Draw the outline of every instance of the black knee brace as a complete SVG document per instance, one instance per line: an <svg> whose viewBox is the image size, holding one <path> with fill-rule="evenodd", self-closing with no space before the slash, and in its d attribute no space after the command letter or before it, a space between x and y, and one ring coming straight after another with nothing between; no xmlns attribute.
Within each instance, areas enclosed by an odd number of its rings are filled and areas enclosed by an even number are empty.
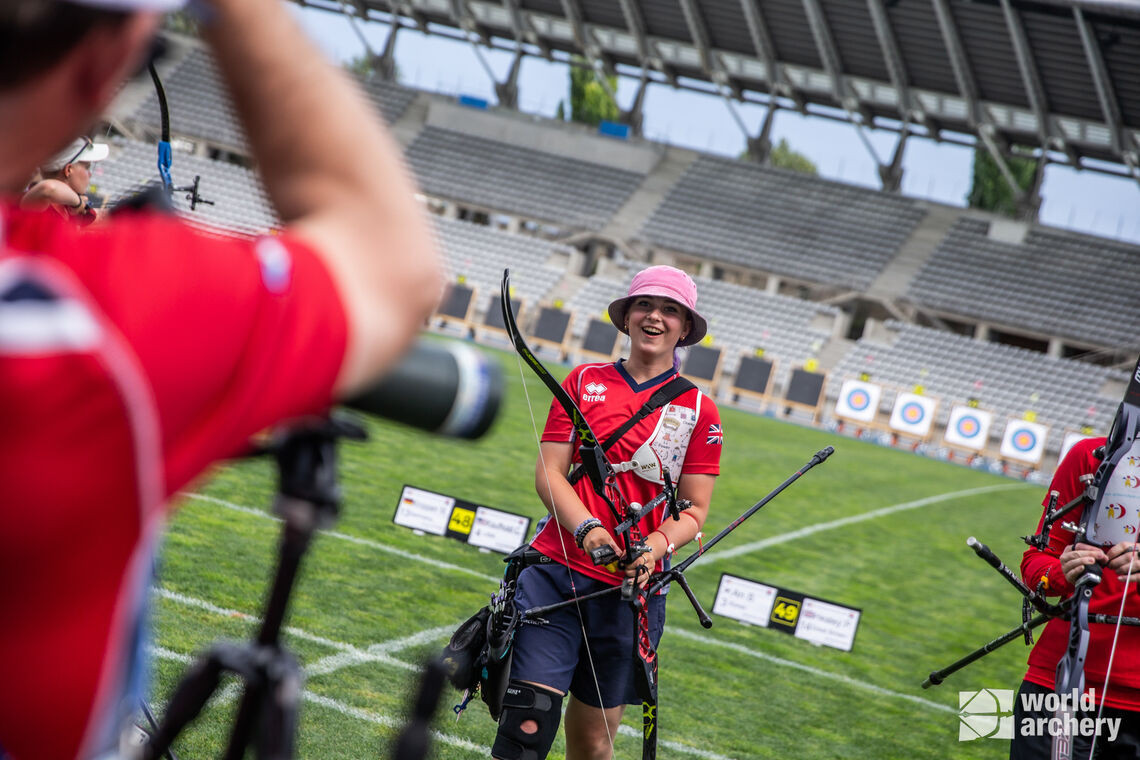
<svg viewBox="0 0 1140 760"><path fill-rule="evenodd" d="M501 760L545 760L559 727L563 695L544 687L511 680L506 691L497 735L492 748L492 756ZM535 720L538 729L533 733L524 733L520 727L527 720Z"/></svg>

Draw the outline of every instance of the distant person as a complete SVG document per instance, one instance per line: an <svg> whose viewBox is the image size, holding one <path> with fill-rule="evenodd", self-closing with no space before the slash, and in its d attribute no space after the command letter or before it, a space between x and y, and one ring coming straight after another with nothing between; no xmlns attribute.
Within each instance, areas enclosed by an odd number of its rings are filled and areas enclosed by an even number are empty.
<svg viewBox="0 0 1140 760"><path fill-rule="evenodd" d="M69 760L107 757L140 697L142 622L152 558L172 497L218 459L243 451L251 434L286 418L323 412L331 403L366 388L403 353L434 306L441 288L439 257L399 155L373 111L347 77L319 55L279 0L207 0L194 6L233 98L269 194L284 224L280 235L251 241L206 234L158 212L132 212L80 231L59 215L18 208L26 179L91 128L150 46L162 12L178 6L177 0L4 0L0 5L0 743L0 756L13 760ZM95 159L97 148L87 147L70 159L69 191L81 196L84 157Z"/></svg>
<svg viewBox="0 0 1140 760"><path fill-rule="evenodd" d="M38 169L39 179L29 186L20 203L22 209L37 211L50 209L64 218L74 218L76 222L84 226L95 221L98 216L87 195L91 181L92 163L107 159L109 149L106 144L95 144L89 137L80 137Z"/></svg>
<svg viewBox="0 0 1140 760"><path fill-rule="evenodd" d="M650 551L622 570L595 566L588 553L608 545L619 557L626 551L613 531L618 521L584 476L573 485L567 475L579 460L577 440L568 415L556 401L551 405L536 465L535 488L551 515L531 545L555 561L524 568L519 577L515 602L520 611L619 585L627 576L642 586L667 556L694 539L706 519L719 466L723 438L716 403L693 386L686 391L630 428L606 454L617 467L618 484L630 502L646 503L662 489L666 468L681 497L694 503L677 521L666 518L664 507L644 517L639 526ZM491 755L502 760L545 759L558 728L564 696L570 695L566 711L566 757L570 760L606 760L612 756L612 741L626 704L641 704L635 688L635 619L631 604L616 593L580 604L581 619L574 605L546 615L549 625L521 624L516 633L510 682ZM584 364L573 369L563 383L601 441L633 417L655 392L678 376L677 347L698 343L707 331L706 319L697 311L697 286L687 274L670 266L653 266L636 274L626 295L609 304L611 322L630 337L629 358L612 363ZM665 597L657 594L649 602L650 638L656 647L664 627Z"/></svg>
<svg viewBox="0 0 1140 760"><path fill-rule="evenodd" d="M1109 675L1109 657L1114 648L1115 625L1091 623L1087 659L1084 665L1085 693L1091 693L1096 709L1075 716L1079 719L1095 719L1103 700L1103 719L1120 719L1119 733L1114 736L1101 724L1093 754L1090 735L1075 734L1072 738L1072 760L1110 760L1140 757L1140 627L1121 626ZM1088 565L1101 564L1102 580L1094 589L1089 608L1091 614L1140 616L1140 558L1136 558L1134 542L1121 542L1106 550L1086 544L1073 544L1073 533L1062 526L1064 518L1053 525L1047 550L1031 548L1024 553L1021 565L1023 581L1033 589L1045 578L1049 595L1072 596L1075 583ZM1045 710L1025 710L1022 703L1054 693L1057 664L1067 652L1071 621L1056 617L1048 622L1029 656L1027 672L1016 697L1010 760L1051 760L1054 738L1048 731L1026 731L1027 721L1033 721L1033 726L1048 726L1055 713ZM1094 473L1102 461L1092 453L1107 441L1102 437L1083 440L1073 446L1055 472L1049 490L1059 491L1058 505L1065 505L1085 491L1082 475ZM1127 599L1122 597L1132 562ZM1080 520L1078 511L1068 520ZM1140 507L1140 488L1135 504ZM1045 513L1037 525L1040 532Z"/></svg>

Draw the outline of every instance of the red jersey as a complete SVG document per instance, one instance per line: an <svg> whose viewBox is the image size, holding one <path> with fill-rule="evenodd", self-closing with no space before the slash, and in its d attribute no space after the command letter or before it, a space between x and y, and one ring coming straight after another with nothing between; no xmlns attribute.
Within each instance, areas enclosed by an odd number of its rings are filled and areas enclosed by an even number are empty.
<svg viewBox="0 0 1140 760"><path fill-rule="evenodd" d="M632 471L637 468L651 476L666 468L675 484L684 474L718 474L723 439L718 409L710 398L694 387L636 424L605 453L614 466L630 462L641 464L617 475L619 486L629 501L645 504L660 492L662 485ZM638 412L653 393L677 375L670 370L642 384L636 383L620 362L580 365L571 371L562 385L578 404L600 442L604 441ZM549 520L531 545L545 554L589 576L617 585L625 576L593 565L588 556L576 545L573 535L554 520ZM567 413L553 400L541 441L570 442L573 446L572 464L579 464L578 441ZM576 493L593 515L612 533L618 522L604 501L594 493L588 477L584 477L574 485ZM667 516L663 507L642 518L640 525L643 537L655 530Z"/></svg>
<svg viewBox="0 0 1140 760"><path fill-rule="evenodd" d="M251 435L283 418L321 412L329 402L347 345L347 321L329 272L312 250L287 236L248 241L203 234L169 217L137 214L80 231L54 214L27 213L0 202L0 511L0 675L0 755L49 760L91 756L115 744L122 716L137 707L141 621L156 541L168 499L216 459L239 453Z"/></svg>
<svg viewBox="0 0 1140 760"><path fill-rule="evenodd" d="M1107 706L1140 711L1140 628L1125 626L1120 628L1107 694L1103 691L1115 625L1091 623L1089 648L1085 668L1085 690L1095 689L1098 705L1102 695ZM1036 588L1042 577L1048 577L1048 593L1069 596L1075 590L1061 571L1059 556L1072 543L1073 533L1061 527L1062 520L1053 525L1048 549L1044 552L1031 548L1024 553L1021 565L1023 580L1032 588ZM1044 630L1029 656L1026 680L1053 689L1056 666L1067 650L1070 623L1054 618L1046 624ZM1054 474L1050 488L1059 492L1058 506L1063 506L1085 490L1079 476L1095 472L1100 462L1091 452L1104 444L1105 437L1082 440L1073 446ZM1090 614L1119 615L1124 584L1112 572L1105 572L1090 601ZM1140 617L1140 570L1136 570L1130 581L1123 615ZM1044 518L1044 512L1037 526L1040 531ZM1071 521L1079 520L1079 513L1074 513Z"/></svg>

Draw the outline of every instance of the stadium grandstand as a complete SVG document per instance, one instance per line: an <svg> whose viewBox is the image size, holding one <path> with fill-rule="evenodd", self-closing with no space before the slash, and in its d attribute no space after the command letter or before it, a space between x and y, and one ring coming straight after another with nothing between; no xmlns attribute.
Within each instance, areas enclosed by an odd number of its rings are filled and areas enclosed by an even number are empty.
<svg viewBox="0 0 1140 760"><path fill-rule="evenodd" d="M373 75L361 84L402 145L434 220L451 279L475 292L472 328L481 323L506 265L526 306L548 306L570 312L570 345L580 346L588 326L645 263L672 263L696 276L711 328L703 346L721 352L718 398L733 403L733 379L743 357L762 358L776 366L763 410L782 417L794 369L826 376L814 419L830 422L845 379L882 384L884 413L900 391L917 391L939 402L936 426L944 426L955 404L987 409L998 419L1030 420L1048 431L1043 456L1032 462L1003 461L995 439L979 450L990 462L1039 478L1052 468L1068 434L1104 434L1124 385L1120 369L1140 352L1140 246L1045 226L1033 220L1041 177L1049 163L1136 177L1140 97L1140 15L1107 1L1025 0L903 2L826 0L533 0L382 3L360 0L348 7L357 21L398 22L526 55L581 56L605 70L768 105L769 119L749 140L750 158L734 160L641 138L637 106L597 129L518 112L516 80L499 81L500 104L418 90ZM243 236L265 233L278 226L209 55L194 39L174 35L161 68L169 99L177 185L201 176L201 195L214 203L192 210L176 195L178 213ZM1035 187L1017 194L1021 216L1016 220L900 195L901 154L913 136L979 145L1003 165L1013 149L1032 150L1039 163ZM784 108L899 134L894 157L880 162L881 189L858 187L765 165L771 119ZM159 108L147 82L126 87L107 120L114 152L92 178L101 196L114 201L153 177ZM343 14L342 3L309 0L306 5ZM391 71L391 43L375 69Z"/></svg>

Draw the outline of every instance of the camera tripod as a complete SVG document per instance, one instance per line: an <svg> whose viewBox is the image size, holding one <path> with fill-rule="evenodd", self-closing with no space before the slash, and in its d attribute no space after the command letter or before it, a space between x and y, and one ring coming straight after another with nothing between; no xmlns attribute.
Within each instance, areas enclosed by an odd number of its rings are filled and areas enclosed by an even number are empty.
<svg viewBox="0 0 1140 760"><path fill-rule="evenodd" d="M274 456L280 474L273 511L284 520L277 565L261 626L254 640L245 643L225 642L215 644L190 667L172 696L164 718L143 750L145 760L159 760L184 728L195 719L218 688L223 674L234 674L244 681L245 689L223 758L241 760L251 743L259 760L290 760L293 756L299 703L302 692L302 671L295 657L281 644L280 633L302 558L308 549L315 530L331 526L337 517L341 495L336 481L337 465L336 446L338 439L363 440L367 437L362 426L346 418L330 417L308 426L291 430L254 453Z"/></svg>

